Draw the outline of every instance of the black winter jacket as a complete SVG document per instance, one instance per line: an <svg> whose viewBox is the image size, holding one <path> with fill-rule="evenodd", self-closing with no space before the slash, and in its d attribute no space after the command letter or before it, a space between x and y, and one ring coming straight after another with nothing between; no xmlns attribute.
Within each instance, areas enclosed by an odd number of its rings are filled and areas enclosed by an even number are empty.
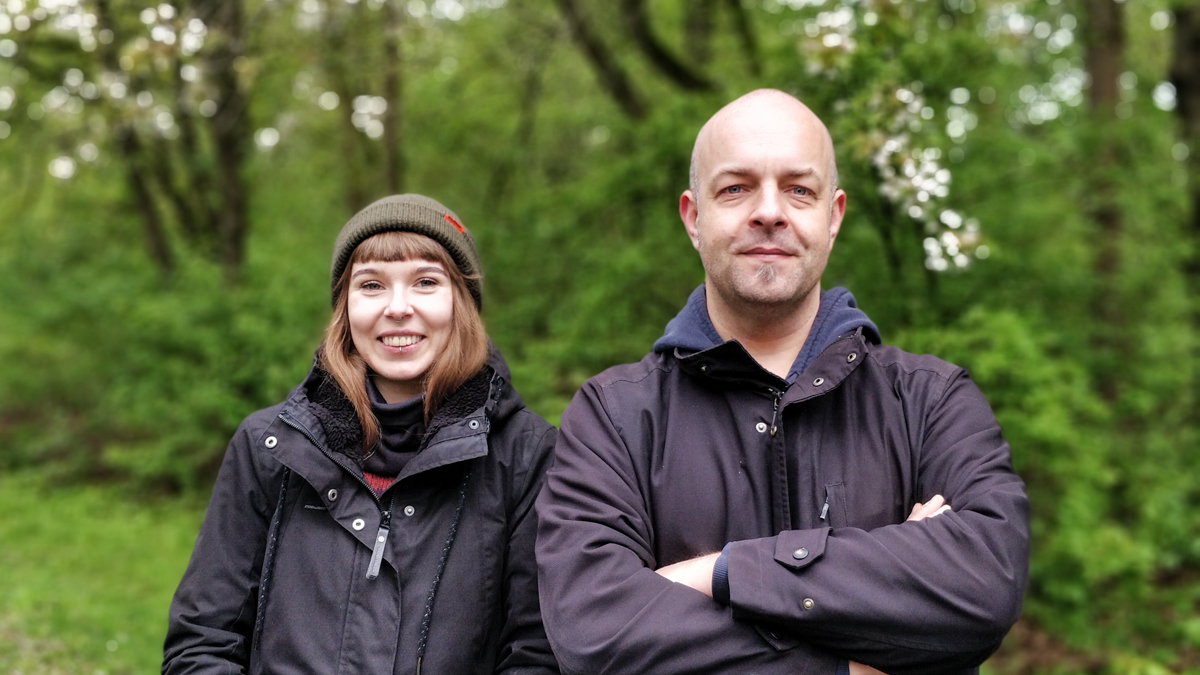
<svg viewBox="0 0 1200 675"><path fill-rule="evenodd" d="M162 673L271 673L284 675L413 673L419 670L440 675L475 673L558 673L540 618L533 548L537 521L532 508L555 437L553 428L526 408L507 380L507 369L498 356L454 394L431 420L422 448L380 499L373 496L355 460L362 434L352 407L333 382L317 369L283 403L248 416L230 443L189 565L171 605Z"/></svg>
<svg viewBox="0 0 1200 675"><path fill-rule="evenodd" d="M586 382L564 413L554 463L539 501L538 557L544 616L551 642L564 673L816 673L830 675L848 658L893 674L959 672L975 667L993 652L1019 613L1028 562L1027 504L1023 484L1011 469L1009 449L985 399L963 370L933 357L913 355L866 339L875 329L863 318L859 328L824 346L791 384L762 369L739 343L731 341L694 352L662 344L639 362L613 368ZM654 573L662 566L722 550L728 542L729 607ZM954 510L920 522L904 523L913 504L941 493Z"/></svg>

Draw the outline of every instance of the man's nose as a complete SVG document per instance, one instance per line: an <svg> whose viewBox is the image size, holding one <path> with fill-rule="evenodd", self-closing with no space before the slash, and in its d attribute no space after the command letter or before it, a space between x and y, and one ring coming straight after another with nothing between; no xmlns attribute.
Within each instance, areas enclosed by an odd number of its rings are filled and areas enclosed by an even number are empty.
<svg viewBox="0 0 1200 675"><path fill-rule="evenodd" d="M759 192L751 218L751 225L771 227L784 225L782 197L774 186L769 186Z"/></svg>

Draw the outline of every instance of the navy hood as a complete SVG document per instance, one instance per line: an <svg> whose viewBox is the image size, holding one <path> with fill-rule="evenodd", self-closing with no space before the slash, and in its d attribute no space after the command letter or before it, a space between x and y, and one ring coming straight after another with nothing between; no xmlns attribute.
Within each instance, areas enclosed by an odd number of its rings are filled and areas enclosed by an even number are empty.
<svg viewBox="0 0 1200 675"><path fill-rule="evenodd" d="M827 347L838 338L861 327L867 340L876 344L882 343L879 330L863 311L857 308L853 295L842 286L821 291L818 311L808 336L788 374L787 381L791 382ZM654 343L653 351L657 353L679 350L684 353L699 352L719 345L724 342L717 333L707 313L705 285L701 284L691 294L685 306L667 325L663 336Z"/></svg>

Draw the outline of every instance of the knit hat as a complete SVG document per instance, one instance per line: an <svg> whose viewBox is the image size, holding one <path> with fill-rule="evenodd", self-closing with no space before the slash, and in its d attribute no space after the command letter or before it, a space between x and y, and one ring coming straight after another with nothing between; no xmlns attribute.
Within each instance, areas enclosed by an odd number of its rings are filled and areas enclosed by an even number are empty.
<svg viewBox="0 0 1200 675"><path fill-rule="evenodd" d="M417 194L387 196L367 206L351 218L344 226L335 241L331 269L331 289L336 285L357 246L366 239L377 234L393 231L411 232L429 237L445 248L461 272L467 277L466 285L477 307L481 310L482 300L481 264L471 235L454 213L433 199ZM336 305L336 296L332 299Z"/></svg>

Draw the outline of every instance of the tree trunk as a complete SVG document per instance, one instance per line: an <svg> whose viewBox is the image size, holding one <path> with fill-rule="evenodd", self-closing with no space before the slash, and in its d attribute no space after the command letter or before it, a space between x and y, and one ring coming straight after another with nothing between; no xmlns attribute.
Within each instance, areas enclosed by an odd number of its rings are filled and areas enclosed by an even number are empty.
<svg viewBox="0 0 1200 675"><path fill-rule="evenodd" d="M1184 270L1192 304L1192 321L1195 335L1200 335L1200 6L1180 4L1174 8L1175 32L1170 77L1176 89L1177 111L1181 122L1182 140L1189 147L1188 173L1191 209L1189 225L1185 231L1189 246L1189 254L1184 263ZM1198 372L1193 387L1193 412L1200 399L1200 372ZM1199 360L1192 365L1195 371L1200 365Z"/></svg>
<svg viewBox="0 0 1200 675"><path fill-rule="evenodd" d="M517 128L505 154L496 164L491 174L486 193L485 202L487 212L494 213L498 211L506 193L509 180L512 176L520 157L527 151L531 143L542 84L542 67L545 62L544 54L538 54L538 58L530 59L522 91Z"/></svg>
<svg viewBox="0 0 1200 675"><path fill-rule="evenodd" d="M645 105L632 87L628 76L616 61L613 55L595 33L582 15L575 0L555 0L574 38L595 69L601 84L609 93L626 115L635 119L642 119L646 113Z"/></svg>
<svg viewBox="0 0 1200 675"><path fill-rule="evenodd" d="M711 41L714 25L714 18L717 7L716 0L696 0L685 16L684 29L686 50L689 60L698 67L706 66L711 61Z"/></svg>
<svg viewBox="0 0 1200 675"><path fill-rule="evenodd" d="M1116 197L1117 183L1113 174L1119 168L1116 107L1120 100L1118 80L1123 66L1125 42L1122 7L1113 0L1086 0L1085 61L1091 80L1088 98L1094 144L1096 149L1088 189L1090 198L1089 213L1096 226L1097 251L1094 266L1097 282L1093 300L1093 312L1099 325L1093 343L1098 356L1099 390L1105 400L1114 401L1119 397L1118 365L1126 361L1128 346L1124 329L1124 316L1119 280L1121 263L1120 247L1123 230L1122 216Z"/></svg>
<svg viewBox="0 0 1200 675"><path fill-rule="evenodd" d="M726 5L733 17L735 26L751 73L754 77L759 77L762 73L757 41L751 19L742 3L742 0L726 0Z"/></svg>
<svg viewBox="0 0 1200 675"><path fill-rule="evenodd" d="M117 153L124 165L127 183L136 210L141 218L146 239L147 250L150 258L163 274L170 274L174 268L174 261L167 238L163 216L153 196L148 173L143 166L141 145L132 124L114 119L113 124ZM119 57L117 50L118 40L114 39L108 44L101 44L98 56L103 67L112 72L120 72ZM97 30L108 30L117 35L117 28L112 21L109 0L97 0L94 6L97 20Z"/></svg>
<svg viewBox="0 0 1200 675"><path fill-rule="evenodd" d="M209 27L211 48L207 55L213 84L216 90L217 108L210 125L217 162L217 187L220 203L216 226L219 260L229 281L237 280L244 258L245 239L248 231L246 193L242 171L245 159L245 152L251 141L247 111L248 99L239 81L237 69L239 58L243 56L243 19L241 2L224 0L200 0L193 5L198 17Z"/></svg>
<svg viewBox="0 0 1200 675"><path fill-rule="evenodd" d="M167 241L164 225L143 171L137 160L139 155L138 140L133 129L127 126L116 132L121 153L126 166L127 179L131 190L135 205L142 218L148 251L151 259L164 274L170 274L174 268L174 260Z"/></svg>
<svg viewBox="0 0 1200 675"><path fill-rule="evenodd" d="M387 108L382 118L384 149L384 168L386 191L390 194L397 194L403 192L405 166L401 132L402 114L402 82L400 44L401 19L394 0L386 0L383 9L385 15L383 96L387 103Z"/></svg>

